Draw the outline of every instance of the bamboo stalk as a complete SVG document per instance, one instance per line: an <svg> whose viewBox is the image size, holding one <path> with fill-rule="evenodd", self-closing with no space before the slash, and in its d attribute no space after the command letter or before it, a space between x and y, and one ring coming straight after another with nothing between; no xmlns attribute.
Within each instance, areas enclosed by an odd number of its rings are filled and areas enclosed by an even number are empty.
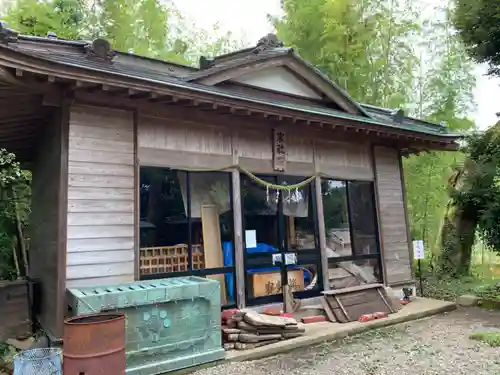
<svg viewBox="0 0 500 375"><path fill-rule="evenodd" d="M16 271L16 278L18 278L19 279L21 275L20 272L19 262L17 252L16 245L16 241L14 240L12 245L12 249L14 261L14 263Z"/></svg>
<svg viewBox="0 0 500 375"><path fill-rule="evenodd" d="M20 269L20 276L27 276L29 271L28 268L28 264L27 253L23 235L22 230L22 226L19 212L17 199L17 195L14 188L12 188L12 197L14 202L15 220L15 228L18 248L20 249L21 260L23 265L23 270Z"/></svg>

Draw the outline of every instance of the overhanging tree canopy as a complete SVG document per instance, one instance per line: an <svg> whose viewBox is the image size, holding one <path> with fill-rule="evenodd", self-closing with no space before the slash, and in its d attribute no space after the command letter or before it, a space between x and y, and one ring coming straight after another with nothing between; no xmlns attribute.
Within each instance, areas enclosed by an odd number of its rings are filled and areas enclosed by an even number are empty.
<svg viewBox="0 0 500 375"><path fill-rule="evenodd" d="M456 6L453 20L455 26L468 49L470 55L479 62L484 62L489 63L490 67L489 74L500 75L500 2L497 0L455 0Z"/></svg>

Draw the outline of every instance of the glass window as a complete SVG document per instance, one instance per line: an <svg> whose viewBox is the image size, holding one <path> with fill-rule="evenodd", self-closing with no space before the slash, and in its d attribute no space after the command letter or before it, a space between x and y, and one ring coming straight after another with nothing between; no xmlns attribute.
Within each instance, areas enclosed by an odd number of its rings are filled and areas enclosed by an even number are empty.
<svg viewBox="0 0 500 375"><path fill-rule="evenodd" d="M224 172L187 172L163 168L141 167L140 174L140 266L141 276L154 275L161 277L176 276L180 273L198 275L219 280L221 284L221 298L223 304L231 304L235 301L233 257L233 220L231 186L231 174Z"/></svg>
<svg viewBox="0 0 500 375"><path fill-rule="evenodd" d="M315 212L312 197L314 185L312 183L300 188L288 191L284 191L281 195L282 197L283 213L285 220L285 229L288 251L292 251L308 249L317 249L318 247L315 225ZM281 180L281 185L292 185L297 184L305 179L301 177L283 177Z"/></svg>
<svg viewBox="0 0 500 375"><path fill-rule="evenodd" d="M382 282L380 263L379 256L374 259L361 259L337 262L333 259L329 259L329 283L331 289L338 289L367 284Z"/></svg>
<svg viewBox="0 0 500 375"><path fill-rule="evenodd" d="M267 246L277 249L279 248L278 229L278 193L274 190L268 190L263 186L254 181L246 175L241 174L241 190L243 206L243 216L244 230L255 231L257 244L261 244ZM276 179L273 177L259 176L260 179L270 183L276 183ZM254 252L254 250L246 248L248 252Z"/></svg>
<svg viewBox="0 0 500 375"><path fill-rule="evenodd" d="M351 244L351 237L349 225L349 221L347 193L347 185L345 181L327 180L322 180L322 199L324 213L326 241L328 257L343 257L352 255Z"/></svg>
<svg viewBox="0 0 500 375"><path fill-rule="evenodd" d="M374 201L373 183L369 182L354 182L350 181L348 184L348 196L350 213L350 218L351 236L353 244L353 252L358 255L363 254L375 254L379 253L378 242L378 231L376 223L376 211Z"/></svg>
<svg viewBox="0 0 500 375"><path fill-rule="evenodd" d="M324 179L322 183L322 199L325 223L325 229L329 274L329 283L331 288L342 288L369 283L381 282L380 253L378 243L378 232L374 199L373 182L347 181L349 182Z"/></svg>
<svg viewBox="0 0 500 375"><path fill-rule="evenodd" d="M159 168L148 168L140 169L140 247L176 246L185 247L187 258L187 248L189 241L189 222L187 213L184 206L181 188L181 185L185 185L186 175L180 175L174 170ZM187 270L187 265L180 267L184 270Z"/></svg>

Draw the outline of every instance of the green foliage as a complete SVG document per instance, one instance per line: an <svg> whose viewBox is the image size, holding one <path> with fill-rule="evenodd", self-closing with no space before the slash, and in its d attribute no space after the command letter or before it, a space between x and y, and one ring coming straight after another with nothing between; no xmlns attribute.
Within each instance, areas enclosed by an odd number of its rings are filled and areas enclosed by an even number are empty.
<svg viewBox="0 0 500 375"><path fill-rule="evenodd" d="M462 180L453 193L452 197L463 214L464 218L477 223L479 232L486 245L500 253L500 122L485 132L478 132L468 136L466 151L468 155L467 162L464 168Z"/></svg>
<svg viewBox="0 0 500 375"><path fill-rule="evenodd" d="M484 278L482 274L473 272L469 275L458 277L450 277L438 275L431 269L424 266L422 272L423 281L424 297L455 302L458 297L465 294L475 294L479 287L482 287L496 284L496 280Z"/></svg>
<svg viewBox="0 0 500 375"><path fill-rule="evenodd" d="M61 38L76 40L86 40L100 37L108 39L115 50L126 52L131 51L135 54L170 61L175 63L193 65L197 63L200 53L209 54L220 54L236 50L242 45L229 33L222 34L217 24L211 31L198 30L195 25L190 25L173 5L157 0L101 0L97 2L88 2L84 0L15 0L3 17L12 28L23 34L41 36L46 36L48 32L54 32Z"/></svg>
<svg viewBox="0 0 500 375"><path fill-rule="evenodd" d="M84 0L52 0L48 1L26 0L17 0L8 13L3 18L16 30L24 34L39 36L46 36L49 31L56 31L59 37L69 39L80 39L83 30L82 28L86 10Z"/></svg>
<svg viewBox="0 0 500 375"><path fill-rule="evenodd" d="M474 332L468 337L472 340L483 342L487 344L492 347L500 347L500 332L490 331L483 332L477 331L479 332Z"/></svg>
<svg viewBox="0 0 500 375"><path fill-rule="evenodd" d="M14 154L8 152L4 149L0 149L0 280L4 279L9 280L17 278L14 262L13 248L14 244L13 240L15 231L16 210L22 223L26 224L29 218L30 206L30 190L29 185L31 178L30 172L22 170L16 159Z"/></svg>
<svg viewBox="0 0 500 375"><path fill-rule="evenodd" d="M496 282L491 284L481 285L474 289L474 294L482 300L493 301L500 301L500 282Z"/></svg>
<svg viewBox="0 0 500 375"><path fill-rule="evenodd" d="M441 11L446 18L425 25L425 35L430 39L433 49L425 70L418 81L419 92L417 110L418 116L434 122L444 121L450 130L461 133L467 133L475 129L475 124L465 116L474 108L472 94L475 84L474 67L464 52L464 47L451 28L447 8ZM444 254L457 254L459 239L452 234L443 239L440 235L442 226L447 224L447 208L449 201L449 179L457 169L461 169L466 155L462 152L451 153L447 152L432 152L408 158L404 163L408 207L412 236L416 239L423 239L430 254L432 263ZM437 57L441 58L438 64L432 63ZM449 272L455 273L456 269Z"/></svg>
<svg viewBox="0 0 500 375"><path fill-rule="evenodd" d="M366 0L362 2L353 0L330 1L326 0L283 0L282 5L285 14L283 18L271 18L280 39L293 48L305 59L311 62L346 90L356 99L365 103L389 107L396 107L407 104L411 95L414 70L418 61L415 56L410 39L411 34L418 30L418 25L413 22L414 15L408 8L400 7L397 1Z"/></svg>
<svg viewBox="0 0 500 375"><path fill-rule="evenodd" d="M456 5L453 19L455 25L471 56L479 62L485 62L490 64L490 74L500 75L500 3L496 0L455 0Z"/></svg>

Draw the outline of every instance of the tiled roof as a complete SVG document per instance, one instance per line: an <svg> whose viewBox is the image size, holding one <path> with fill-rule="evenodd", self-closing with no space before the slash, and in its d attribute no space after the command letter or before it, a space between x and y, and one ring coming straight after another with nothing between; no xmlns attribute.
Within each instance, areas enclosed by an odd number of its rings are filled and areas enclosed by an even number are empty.
<svg viewBox="0 0 500 375"><path fill-rule="evenodd" d="M279 109L287 109L315 115L352 120L368 124L418 133L453 138L457 138L462 135L449 133L446 127L407 117L400 123L394 121L390 110L374 107L356 104L365 113L367 117L350 114L332 109L274 100L231 92L222 88L197 84L190 81L211 73L236 66L249 59L263 59L281 56L292 55L307 66L337 89L344 93L342 89L338 88L328 77L306 61L298 57L290 48L280 48L261 52L257 55L251 56L251 49L244 50L244 55L239 57L237 53L233 54L234 58L225 57L217 62L213 66L203 70L196 70L183 78L177 75L170 73L148 68L140 64L126 64L116 60L112 63L85 58L83 48L89 43L78 41L60 41L48 38L32 37L20 37L26 40L64 44L78 48L82 48L82 54L69 54L57 53L50 51L22 50L12 45L6 47L0 45L0 49L5 48L49 62L96 72L100 72L116 76L131 78L172 88L178 88L213 95L218 97L265 105ZM345 92L346 98L352 99Z"/></svg>

